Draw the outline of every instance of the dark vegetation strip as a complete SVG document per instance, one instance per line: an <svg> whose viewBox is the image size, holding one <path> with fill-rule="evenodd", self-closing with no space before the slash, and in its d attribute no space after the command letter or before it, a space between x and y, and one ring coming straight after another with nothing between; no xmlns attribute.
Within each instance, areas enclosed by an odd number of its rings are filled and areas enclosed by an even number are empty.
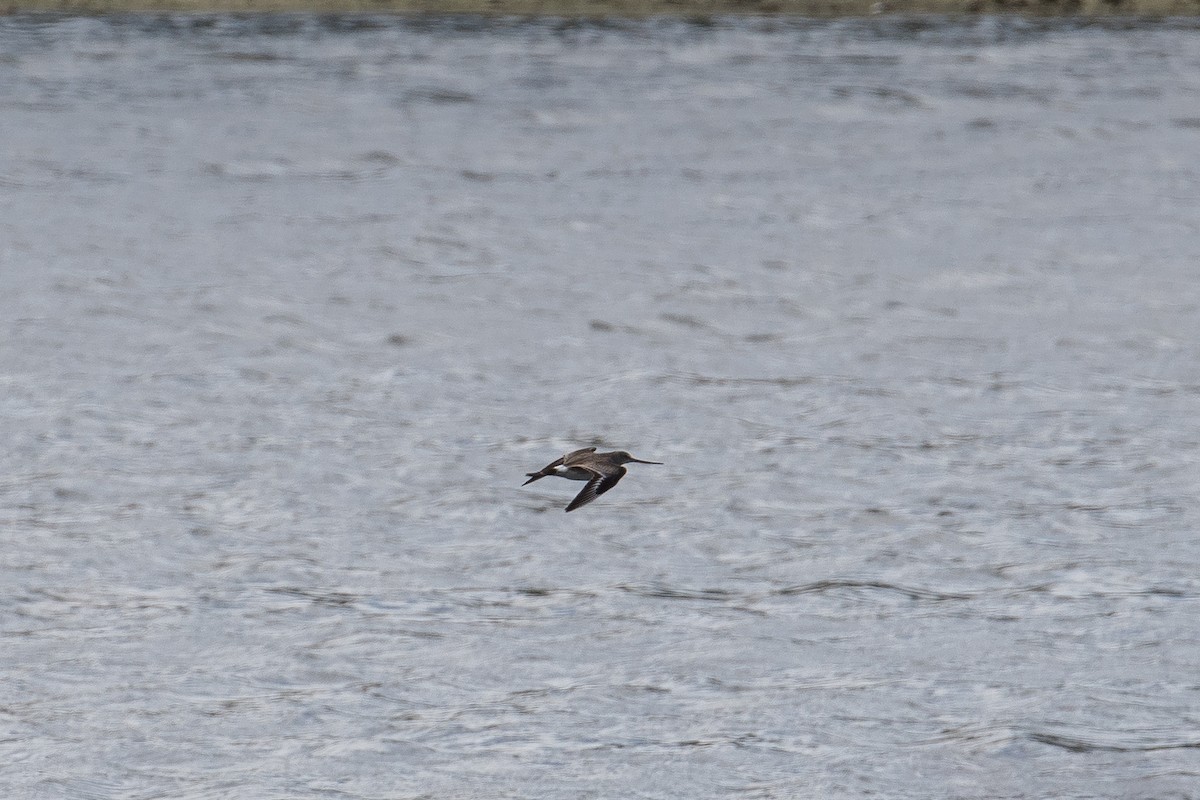
<svg viewBox="0 0 1200 800"><path fill-rule="evenodd" d="M92 14L145 11L197 13L228 12L250 13L261 12L304 11L327 13L375 13L525 15L564 17L615 17L678 16L702 20L719 15L740 14L822 17L865 16L881 14L1018 14L1034 16L1191 16L1200 14L1200 0L0 0L0 14L33 11Z"/></svg>

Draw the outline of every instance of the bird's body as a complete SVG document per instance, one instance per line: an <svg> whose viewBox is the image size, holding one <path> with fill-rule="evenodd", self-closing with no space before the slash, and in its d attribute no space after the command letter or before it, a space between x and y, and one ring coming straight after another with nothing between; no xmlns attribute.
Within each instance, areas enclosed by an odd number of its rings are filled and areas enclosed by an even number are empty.
<svg viewBox="0 0 1200 800"><path fill-rule="evenodd" d="M590 502L613 487L627 472L623 464L632 462L636 463L659 464L663 463L637 459L625 450L597 454L595 446L568 453L537 472L527 473L526 485L543 477L556 476L572 480L587 481L586 485L565 509L568 513Z"/></svg>

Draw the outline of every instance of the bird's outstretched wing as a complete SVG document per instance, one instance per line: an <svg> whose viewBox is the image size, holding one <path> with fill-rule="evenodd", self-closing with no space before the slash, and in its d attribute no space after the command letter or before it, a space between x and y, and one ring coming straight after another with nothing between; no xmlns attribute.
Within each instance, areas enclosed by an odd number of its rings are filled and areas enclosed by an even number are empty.
<svg viewBox="0 0 1200 800"><path fill-rule="evenodd" d="M564 510L569 512L589 503L615 486L627 472L625 467L619 466L609 474L594 472L592 478L588 481L580 492Z"/></svg>
<svg viewBox="0 0 1200 800"><path fill-rule="evenodd" d="M550 469L555 466L562 465L570 466L577 457L595 452L597 447L589 447L570 452L545 469Z"/></svg>

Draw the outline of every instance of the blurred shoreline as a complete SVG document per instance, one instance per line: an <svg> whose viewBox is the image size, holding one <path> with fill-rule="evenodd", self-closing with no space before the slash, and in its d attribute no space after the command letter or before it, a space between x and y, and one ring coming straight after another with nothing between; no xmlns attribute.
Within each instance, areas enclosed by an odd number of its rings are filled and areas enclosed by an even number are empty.
<svg viewBox="0 0 1200 800"><path fill-rule="evenodd" d="M938 14L953 15L997 13L1036 16L1192 16L1200 14L1200 0L14 0L0 3L0 13L45 12L88 14L143 12L208 13L304 12L335 13L465 14L570 17L623 17L670 16L703 18L712 15L746 14L793 15L813 17L850 17L883 14Z"/></svg>

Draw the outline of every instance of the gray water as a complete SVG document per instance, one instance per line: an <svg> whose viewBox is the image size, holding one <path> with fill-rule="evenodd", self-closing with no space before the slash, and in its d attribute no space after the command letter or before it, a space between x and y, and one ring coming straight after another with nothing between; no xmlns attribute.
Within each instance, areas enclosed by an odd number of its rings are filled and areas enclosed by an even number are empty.
<svg viewBox="0 0 1200 800"><path fill-rule="evenodd" d="M93 18L0 18L0 793L7 798L1200 798L1200 438L1196 423L1200 391L1200 30L1194 22L840 21L737 20L607 23L296 17ZM583 445L628 449L663 466L632 465L624 482L583 510L561 511L581 485L551 478L521 489L524 473Z"/></svg>

